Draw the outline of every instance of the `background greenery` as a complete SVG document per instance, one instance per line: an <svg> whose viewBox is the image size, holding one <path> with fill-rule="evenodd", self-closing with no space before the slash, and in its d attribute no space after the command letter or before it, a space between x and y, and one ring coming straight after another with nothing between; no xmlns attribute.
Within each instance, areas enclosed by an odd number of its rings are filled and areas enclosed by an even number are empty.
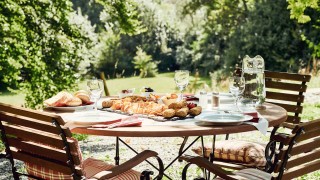
<svg viewBox="0 0 320 180"><path fill-rule="evenodd" d="M158 73L171 72L177 69L187 69L194 73L198 72L200 76L207 77L213 73L221 80L228 76L236 64L241 64L241 59L247 54L253 56L260 54L266 60L266 69L277 71L301 72L317 74L318 60L320 56L319 9L319 0L287 0L272 1L264 0L214 0L210 1L174 0L163 1L159 0L146 1L140 0L112 0L108 1L96 0L57 0L53 2L46 0L31 1L17 0L2 0L0 5L0 90L4 93L8 91L25 94L25 106L33 108L40 108L43 100L62 90L74 90L78 82L84 79L94 77L99 77L100 72L104 72L109 79L137 76L154 76Z"/></svg>

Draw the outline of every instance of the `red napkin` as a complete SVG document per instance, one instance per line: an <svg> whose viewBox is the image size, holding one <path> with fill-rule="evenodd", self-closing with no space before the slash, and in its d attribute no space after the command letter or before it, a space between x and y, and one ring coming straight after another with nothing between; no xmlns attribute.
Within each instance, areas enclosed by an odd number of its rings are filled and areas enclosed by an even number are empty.
<svg viewBox="0 0 320 180"><path fill-rule="evenodd" d="M94 125L92 125L92 127L97 128L109 128L122 127L137 126L141 126L142 122L142 120L137 118L139 117L135 115L132 116L120 119L118 119L113 121L109 121L107 122Z"/></svg>
<svg viewBox="0 0 320 180"><path fill-rule="evenodd" d="M243 114L252 116L253 118L253 119L249 121L253 122L258 122L259 121L258 112L244 112Z"/></svg>

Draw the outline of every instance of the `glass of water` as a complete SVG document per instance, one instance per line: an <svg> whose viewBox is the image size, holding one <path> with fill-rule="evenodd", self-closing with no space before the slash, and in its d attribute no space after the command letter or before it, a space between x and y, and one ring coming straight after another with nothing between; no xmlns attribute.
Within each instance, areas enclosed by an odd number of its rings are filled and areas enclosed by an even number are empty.
<svg viewBox="0 0 320 180"><path fill-rule="evenodd" d="M90 92L90 98L94 100L95 106L95 110L97 110L97 102L100 98L104 89L104 85L102 80L98 79L91 79L93 80L88 80L87 83L87 87Z"/></svg>
<svg viewBox="0 0 320 180"><path fill-rule="evenodd" d="M232 95L233 95L234 99L234 103L237 107L238 102L237 104L239 98L243 93L245 89L245 78L243 77L238 77L236 76L229 79L230 84L229 82L229 90Z"/></svg>
<svg viewBox="0 0 320 180"><path fill-rule="evenodd" d="M185 88L186 88L189 83L189 71L187 70L176 70L175 73L174 79L176 84L180 91L179 101L180 100L182 100L182 93Z"/></svg>

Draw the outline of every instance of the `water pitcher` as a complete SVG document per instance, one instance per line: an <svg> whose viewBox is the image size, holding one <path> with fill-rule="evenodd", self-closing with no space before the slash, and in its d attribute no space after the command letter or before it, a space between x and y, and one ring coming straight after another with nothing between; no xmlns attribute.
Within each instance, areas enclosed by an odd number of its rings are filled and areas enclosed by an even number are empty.
<svg viewBox="0 0 320 180"><path fill-rule="evenodd" d="M266 94L265 89L265 79L264 72L265 68L264 59L259 55L258 55L253 58L251 58L247 55L246 55L243 60L242 69L242 75L245 79L245 88L241 102L244 104L253 106L258 107L264 102Z"/></svg>

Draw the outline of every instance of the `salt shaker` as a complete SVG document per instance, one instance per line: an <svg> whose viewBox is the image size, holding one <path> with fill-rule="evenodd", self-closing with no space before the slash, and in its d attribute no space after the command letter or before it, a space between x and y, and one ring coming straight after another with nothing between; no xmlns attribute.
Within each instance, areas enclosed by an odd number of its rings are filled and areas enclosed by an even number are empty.
<svg viewBox="0 0 320 180"><path fill-rule="evenodd" d="M212 104L212 108L217 108L221 105L220 104L219 92L213 92L212 95L212 101L211 99Z"/></svg>
<svg viewBox="0 0 320 180"><path fill-rule="evenodd" d="M208 104L207 92L205 91L200 91L199 104L202 108L206 109Z"/></svg>

